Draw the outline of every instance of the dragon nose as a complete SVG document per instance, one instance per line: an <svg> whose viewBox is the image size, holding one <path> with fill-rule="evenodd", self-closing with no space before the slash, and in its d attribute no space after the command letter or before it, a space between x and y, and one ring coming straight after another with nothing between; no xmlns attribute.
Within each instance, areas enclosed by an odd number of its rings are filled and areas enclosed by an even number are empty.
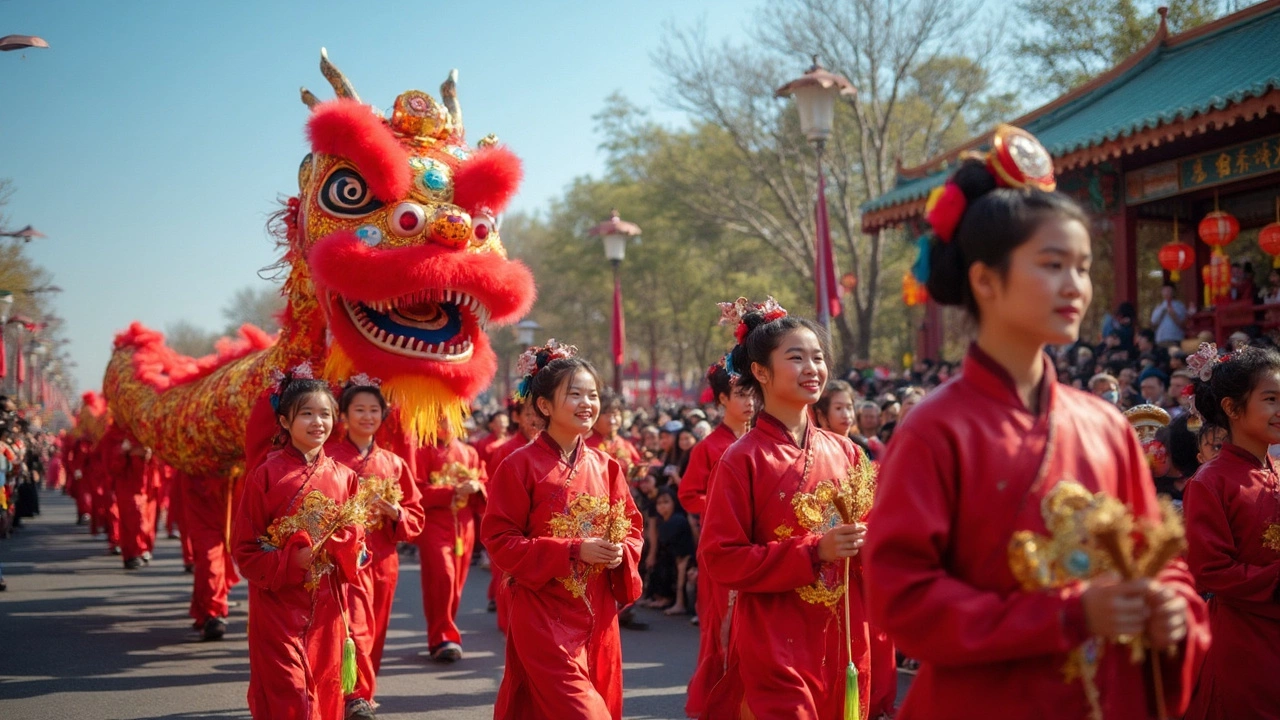
<svg viewBox="0 0 1280 720"><path fill-rule="evenodd" d="M458 249L467 245L473 233L472 220L469 214L455 207L442 207L436 211L431 223L431 236L434 241L449 248Z"/></svg>

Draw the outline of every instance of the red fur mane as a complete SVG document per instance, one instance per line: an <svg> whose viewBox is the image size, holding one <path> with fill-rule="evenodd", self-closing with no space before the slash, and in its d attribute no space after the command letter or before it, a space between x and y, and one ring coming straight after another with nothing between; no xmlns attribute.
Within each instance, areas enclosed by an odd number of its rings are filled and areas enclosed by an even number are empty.
<svg viewBox="0 0 1280 720"><path fill-rule="evenodd" d="M239 338L220 338L215 345L215 352L198 359L182 355L165 345L163 333L149 329L135 321L127 330L116 336L114 346L117 350L127 347L134 348L133 363L135 378L159 391L201 379L224 365L271 346L275 338L255 326L246 324L239 328Z"/></svg>
<svg viewBox="0 0 1280 720"><path fill-rule="evenodd" d="M385 202L391 202L401 198L409 191L411 176L407 154L383 120L372 112L371 108L354 100L343 98L319 104L314 109L308 124L308 133L314 152L343 157L354 163L376 197Z"/></svg>
<svg viewBox="0 0 1280 720"><path fill-rule="evenodd" d="M484 208L496 215L502 212L515 193L522 178L522 165L520 159L506 147L494 146L479 150L458 168L454 176L454 203L473 215Z"/></svg>

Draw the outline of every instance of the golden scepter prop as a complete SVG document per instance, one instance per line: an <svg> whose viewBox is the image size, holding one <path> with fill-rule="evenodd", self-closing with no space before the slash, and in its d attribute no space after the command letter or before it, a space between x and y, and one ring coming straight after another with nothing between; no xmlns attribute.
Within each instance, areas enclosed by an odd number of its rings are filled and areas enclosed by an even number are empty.
<svg viewBox="0 0 1280 720"><path fill-rule="evenodd" d="M1172 560L1186 548L1185 531L1177 512L1166 498L1161 498L1162 522L1150 524L1145 533L1147 549L1141 558L1135 558L1132 536L1134 528L1133 518L1128 507L1115 498L1105 497L1100 500L1096 508L1090 511L1085 521L1088 533L1109 558L1123 579L1153 578ZM1160 658L1152 652L1152 679L1158 720L1168 720ZM1132 640L1132 662L1139 662L1145 654L1145 640L1140 636Z"/></svg>
<svg viewBox="0 0 1280 720"><path fill-rule="evenodd" d="M850 468L845 483L841 485L833 501L844 525L854 525L870 511L874 500L877 472L877 468L871 461L863 459L859 464ZM844 591L845 640L847 659L844 720L861 720L860 693L858 685L858 672L853 660L852 651L851 603L850 596L852 589L850 567L850 557L844 557L845 586Z"/></svg>

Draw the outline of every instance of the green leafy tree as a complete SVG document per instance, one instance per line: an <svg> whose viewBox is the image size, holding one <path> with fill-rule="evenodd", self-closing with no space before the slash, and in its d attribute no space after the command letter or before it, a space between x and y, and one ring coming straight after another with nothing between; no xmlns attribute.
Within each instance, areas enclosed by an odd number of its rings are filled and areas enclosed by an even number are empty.
<svg viewBox="0 0 1280 720"><path fill-rule="evenodd" d="M835 134L827 143L825 170L832 236L839 268L857 276L857 288L845 298L845 312L832 322L843 349L842 358L870 358L882 301L895 291L899 271L886 266L885 245L903 240L899 234L862 235L858 207L892 188L898 165L914 165L1013 112L1013 98L994 89L990 66L1001 24L977 25L979 3L960 0L910 0L888 3L871 0L784 0L766 5L755 24L753 41L744 45L712 44L702 27L672 28L654 58L668 81L668 101L694 118L694 128L682 136L686 152L666 152L663 163L651 165L649 179L674 191L678 203L730 233L748 237L769 250L760 257L785 274L805 306L812 306L815 175L812 151L799 129L794 104L777 101L772 94L816 52L828 68L849 78L859 91L837 106Z"/></svg>
<svg viewBox="0 0 1280 720"><path fill-rule="evenodd" d="M1054 94L1060 94L1083 84L1121 62L1152 40L1160 21L1158 7L1168 7L1168 26L1171 33L1181 32L1213 20L1224 11L1235 11L1237 3L1214 0L1165 0L1142 2L1134 0L1075 0L1071 2L1042 2L1038 0L1019 0L1017 12L1024 31L1014 51L1015 56L1039 71L1047 90Z"/></svg>

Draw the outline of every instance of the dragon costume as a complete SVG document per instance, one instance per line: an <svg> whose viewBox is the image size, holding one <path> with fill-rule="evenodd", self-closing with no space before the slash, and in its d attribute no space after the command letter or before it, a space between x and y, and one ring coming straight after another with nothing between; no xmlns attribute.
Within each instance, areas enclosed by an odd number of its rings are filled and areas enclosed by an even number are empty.
<svg viewBox="0 0 1280 720"><path fill-rule="evenodd" d="M466 143L454 72L442 86L440 101L417 89L402 93L387 116L362 103L350 83L321 50L321 70L339 97L323 103L304 87L300 93L310 112L307 129L312 151L299 166L299 195L287 199L274 224L283 254L285 308L279 335L274 338L251 326L242 327L239 339L224 339L213 355L198 359L182 356L164 345L163 336L136 323L117 337L103 385L115 421L175 468L191 476L232 478L243 465L246 427L250 413L270 385L272 371L308 362L334 383L361 372L378 377L396 412L397 430L423 441L433 440L442 418L458 428L472 400L490 383L498 365L485 328L518 320L532 306L535 285L526 266L507 258L495 220L515 192L522 176L519 159L489 135L470 148Z"/></svg>

